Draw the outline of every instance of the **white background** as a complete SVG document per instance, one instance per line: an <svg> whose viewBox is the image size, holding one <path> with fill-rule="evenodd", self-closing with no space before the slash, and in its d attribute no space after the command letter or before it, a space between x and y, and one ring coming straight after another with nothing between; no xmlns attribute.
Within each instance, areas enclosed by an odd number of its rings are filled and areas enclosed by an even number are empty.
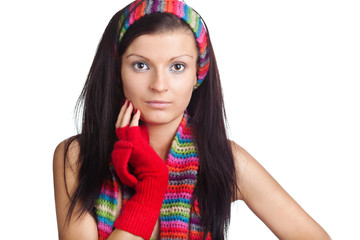
<svg viewBox="0 0 360 240"><path fill-rule="evenodd" d="M188 4L200 12L209 27L221 74L231 137L253 155L300 205L335 239L360 239L359 227L360 201L359 187L360 135L360 9L358 1L340 0L267 1L263 0L241 1L187 0ZM52 172L52 156L57 143L76 133L73 118L73 110L89 69L101 36L110 18L129 1L112 1L28 1L20 0L0 2L0 44L1 164L0 173L2 217L2 236L13 239L57 239ZM277 239L263 223L242 203L234 204L229 239Z"/></svg>

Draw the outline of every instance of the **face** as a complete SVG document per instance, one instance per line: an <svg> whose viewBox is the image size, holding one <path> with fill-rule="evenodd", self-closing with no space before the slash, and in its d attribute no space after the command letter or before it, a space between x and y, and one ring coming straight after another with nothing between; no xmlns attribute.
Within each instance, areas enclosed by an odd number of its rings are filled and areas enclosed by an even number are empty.
<svg viewBox="0 0 360 240"><path fill-rule="evenodd" d="M136 38L129 46L122 56L121 73L125 97L133 103L134 107L139 109L141 113L141 119L147 124L164 124L176 121L180 122L184 112L191 98L193 88L197 82L197 58L198 56L196 44L193 34L189 31L180 30L178 31L142 35Z"/></svg>

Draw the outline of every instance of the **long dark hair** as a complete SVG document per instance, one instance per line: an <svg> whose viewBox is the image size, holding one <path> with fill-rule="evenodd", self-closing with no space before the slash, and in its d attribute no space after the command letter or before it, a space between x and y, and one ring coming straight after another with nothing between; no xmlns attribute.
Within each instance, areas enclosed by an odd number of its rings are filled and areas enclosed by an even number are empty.
<svg viewBox="0 0 360 240"><path fill-rule="evenodd" d="M117 41L117 31L120 18L123 13L124 9L114 15L107 26L100 42L84 87L78 100L75 110L78 115L82 110L82 126L81 133L68 139L65 149L64 162L70 145L75 139L80 144L79 161L80 167L78 178L78 185L74 193L70 196L71 202L68 213L68 222L74 210L76 204L80 199L81 207L79 216L85 212L89 212L94 215L94 204L97 199L104 179L109 172L108 164L110 155L116 138L115 133L115 124L120 108L120 103L124 98L120 71L121 61L121 56L134 39L140 35L168 31L185 29L190 30L189 26L182 20L172 14L162 13L154 13L140 19L129 28L123 37L120 46ZM231 202L236 199L237 188L235 167L231 147L226 134L226 117L219 74L213 49L209 38L209 45L210 66L206 77L201 85L194 91L187 109L193 120L194 135L200 161L197 184L193 195L198 198L201 215L202 223L205 228L204 238L207 232L211 232L213 239L223 240L229 224L230 216Z"/></svg>

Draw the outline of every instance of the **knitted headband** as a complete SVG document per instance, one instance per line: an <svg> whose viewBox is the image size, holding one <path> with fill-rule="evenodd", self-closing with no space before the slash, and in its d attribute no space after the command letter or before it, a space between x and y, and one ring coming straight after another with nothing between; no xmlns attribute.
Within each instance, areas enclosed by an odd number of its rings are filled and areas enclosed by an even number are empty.
<svg viewBox="0 0 360 240"><path fill-rule="evenodd" d="M196 88L200 85L204 79L208 71L209 67L208 44L208 36L207 31L199 14L181 0L136 0L128 5L120 19L119 26L119 43L126 32L131 25L142 17L149 14L154 13L168 13L172 14L185 21L191 28L195 35L196 41L200 50L200 54L199 59L200 64L197 75L198 77Z"/></svg>

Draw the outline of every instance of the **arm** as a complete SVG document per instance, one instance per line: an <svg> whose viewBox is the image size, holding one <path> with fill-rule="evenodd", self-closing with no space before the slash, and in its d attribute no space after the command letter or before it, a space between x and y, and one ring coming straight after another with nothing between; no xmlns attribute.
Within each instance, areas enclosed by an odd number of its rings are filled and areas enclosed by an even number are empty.
<svg viewBox="0 0 360 240"><path fill-rule="evenodd" d="M96 221L91 215L90 213L86 213L78 219L79 215L77 213L80 207L80 203L78 202L75 207L73 215L68 223L66 221L67 212L70 204L70 200L66 192L64 176L64 161L65 141L59 144L55 150L54 154L53 165L54 186L57 221L58 227L59 239L69 240L72 239L82 239L95 240L98 238ZM79 146L77 141L73 141L69 147L68 156L68 160L65 164L66 182L70 196L72 195L78 184L77 176L79 169L78 160Z"/></svg>
<svg viewBox="0 0 360 240"><path fill-rule="evenodd" d="M169 174L167 166L152 148L149 143L149 137L146 125L139 126L140 115L140 111L137 109L132 117L133 108L132 103L124 104L121 109L115 126L118 140L115 144L111 155L115 170L121 181L131 187L135 187L135 193L123 207L121 214L114 223L114 227L142 237L146 239L150 239L159 216L164 196L167 190ZM128 171L128 163L133 167L133 174Z"/></svg>
<svg viewBox="0 0 360 240"><path fill-rule="evenodd" d="M58 227L59 239L64 240L98 240L98 234L96 221L90 213L86 213L78 219L79 215L77 213L80 206L79 202L77 203L72 217L69 223L66 222L66 218L70 201L65 189L64 172L64 161L63 161L65 146L65 142L61 142L54 151L53 168L55 199L57 220ZM74 192L78 184L77 177L79 169L78 161L79 147L78 142L74 141L70 145L68 153L68 160L65 167L67 187L70 195ZM118 239L127 240L141 240L143 239L123 230L115 229L109 237L108 240L114 240Z"/></svg>
<svg viewBox="0 0 360 240"><path fill-rule="evenodd" d="M234 157L237 176L237 183L240 189L239 195L239 199L243 200L249 207L270 229L279 239L304 239L308 240L315 239L322 239L326 240L330 239L329 235L324 231L321 226L308 215L258 162L248 153L243 148L232 142L232 146Z"/></svg>

